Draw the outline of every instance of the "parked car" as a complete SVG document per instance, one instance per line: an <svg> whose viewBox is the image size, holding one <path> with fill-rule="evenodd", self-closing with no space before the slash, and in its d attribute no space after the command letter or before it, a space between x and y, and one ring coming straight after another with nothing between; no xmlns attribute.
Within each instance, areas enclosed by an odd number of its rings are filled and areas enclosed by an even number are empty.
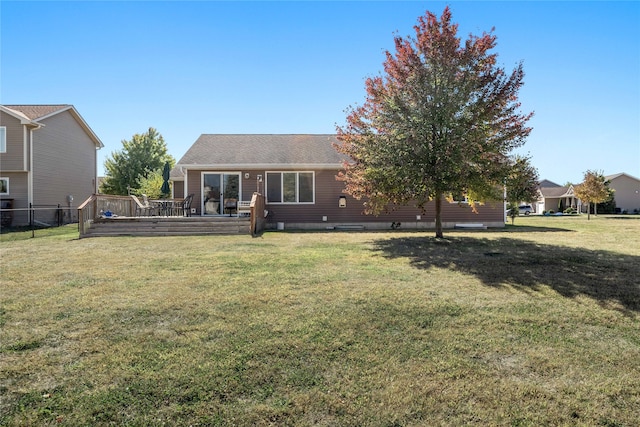
<svg viewBox="0 0 640 427"><path fill-rule="evenodd" d="M531 205L522 205L518 207L519 213L521 215L529 215L534 212L533 209Z"/></svg>

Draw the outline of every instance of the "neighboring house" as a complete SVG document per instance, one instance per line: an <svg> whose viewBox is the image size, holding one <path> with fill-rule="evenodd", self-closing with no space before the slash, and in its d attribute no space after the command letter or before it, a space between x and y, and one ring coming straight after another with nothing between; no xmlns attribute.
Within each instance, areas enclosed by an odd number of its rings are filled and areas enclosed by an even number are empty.
<svg viewBox="0 0 640 427"><path fill-rule="evenodd" d="M44 209L36 211L35 220L44 224L51 224L61 219L65 222L77 221L77 206L97 191L97 150L103 147L102 143L78 112L72 105L0 105L0 194L5 208L8 200L17 211L13 213L13 225L24 225L29 223L28 209L30 205ZM50 208L60 205L60 210Z"/></svg>
<svg viewBox="0 0 640 427"><path fill-rule="evenodd" d="M189 194L194 194L192 207L195 215L211 216L228 215L233 211L226 208L234 200L249 201L255 191L266 195L267 227L285 227L289 229L325 229L345 227L361 227L371 229L387 229L400 222L402 228L434 228L434 203L428 203L425 214L415 207L403 206L393 211L376 216L363 214L363 203L343 193L344 183L337 180L336 176L343 165L344 157L335 150L333 144L337 142L335 135L249 135L202 134L178 162L171 175L174 185L174 196L179 197ZM477 215L464 203L443 203L443 226L451 228L459 224L480 224L490 227L504 227L504 202L498 201L479 206Z"/></svg>
<svg viewBox="0 0 640 427"><path fill-rule="evenodd" d="M628 213L640 212L640 179L634 177L625 173L620 173L606 176L605 179L610 182L609 187L615 191L614 196L617 210Z"/></svg>
<svg viewBox="0 0 640 427"><path fill-rule="evenodd" d="M538 193L539 195L537 203L535 205L535 211L538 213L549 212L547 211L561 212L570 207L580 211L581 204L580 200L575 197L574 193L574 189L572 185L568 186L561 186L549 180L542 180L539 184Z"/></svg>
<svg viewBox="0 0 640 427"><path fill-rule="evenodd" d="M557 188L562 186L558 184L549 180L546 180L546 179L539 182L538 187L543 188L550 188L552 187Z"/></svg>

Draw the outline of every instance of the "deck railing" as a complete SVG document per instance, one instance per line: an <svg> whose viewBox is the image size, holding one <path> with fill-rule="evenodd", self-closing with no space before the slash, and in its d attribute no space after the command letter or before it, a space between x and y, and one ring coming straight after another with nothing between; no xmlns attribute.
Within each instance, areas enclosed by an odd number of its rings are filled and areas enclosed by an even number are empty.
<svg viewBox="0 0 640 427"><path fill-rule="evenodd" d="M98 194L94 194L78 207L78 219L79 237L82 238L86 235L94 220L99 217L104 213L108 211L115 215L120 216L131 217L135 216L135 201L129 196L119 196ZM250 208L251 212L250 216L251 232L253 236L261 234L264 231L266 223L265 214L265 196L255 192L252 197Z"/></svg>
<svg viewBox="0 0 640 427"><path fill-rule="evenodd" d="M78 207L78 217L79 237L82 238L87 232L93 221L105 212L109 211L113 214L120 216L134 216L135 211L133 199L129 196L119 196L98 194L94 194Z"/></svg>
<svg viewBox="0 0 640 427"><path fill-rule="evenodd" d="M253 237L260 234L264 231L266 223L265 212L265 196L259 193L254 193L252 197L250 208L251 214L250 222L251 226L251 233Z"/></svg>

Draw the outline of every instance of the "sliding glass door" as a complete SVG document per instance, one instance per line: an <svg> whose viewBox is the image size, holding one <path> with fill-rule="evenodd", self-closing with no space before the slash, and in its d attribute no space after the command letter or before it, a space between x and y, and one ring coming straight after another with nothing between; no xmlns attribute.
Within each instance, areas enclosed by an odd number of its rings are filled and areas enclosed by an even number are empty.
<svg viewBox="0 0 640 427"><path fill-rule="evenodd" d="M240 173L203 173L203 183L202 187L203 191L202 198L203 204L203 208L202 212L206 215L221 215L225 214L225 207L240 199Z"/></svg>

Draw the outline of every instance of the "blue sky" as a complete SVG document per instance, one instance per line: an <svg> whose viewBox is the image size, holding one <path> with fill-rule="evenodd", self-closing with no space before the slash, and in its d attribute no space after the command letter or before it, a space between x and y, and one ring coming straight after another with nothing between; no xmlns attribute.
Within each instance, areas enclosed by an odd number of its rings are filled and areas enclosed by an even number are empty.
<svg viewBox="0 0 640 427"><path fill-rule="evenodd" d="M448 3L461 36L495 30L500 64L509 70L522 60L526 76L520 95L523 111L535 111L532 134L520 152L531 155L541 177L560 183L580 182L586 169L600 170L607 174L625 172L640 178L640 2L462 1L332 2L110 1L0 1L0 102L4 104L73 104L106 146L99 155L99 173L103 173L103 160L122 147L121 142L154 126L164 136L171 154L178 160L201 133L334 133L336 124L344 124L346 107L365 101L364 79L381 73L385 50L393 48L393 34L411 35L418 17L429 10L439 15Z"/></svg>

